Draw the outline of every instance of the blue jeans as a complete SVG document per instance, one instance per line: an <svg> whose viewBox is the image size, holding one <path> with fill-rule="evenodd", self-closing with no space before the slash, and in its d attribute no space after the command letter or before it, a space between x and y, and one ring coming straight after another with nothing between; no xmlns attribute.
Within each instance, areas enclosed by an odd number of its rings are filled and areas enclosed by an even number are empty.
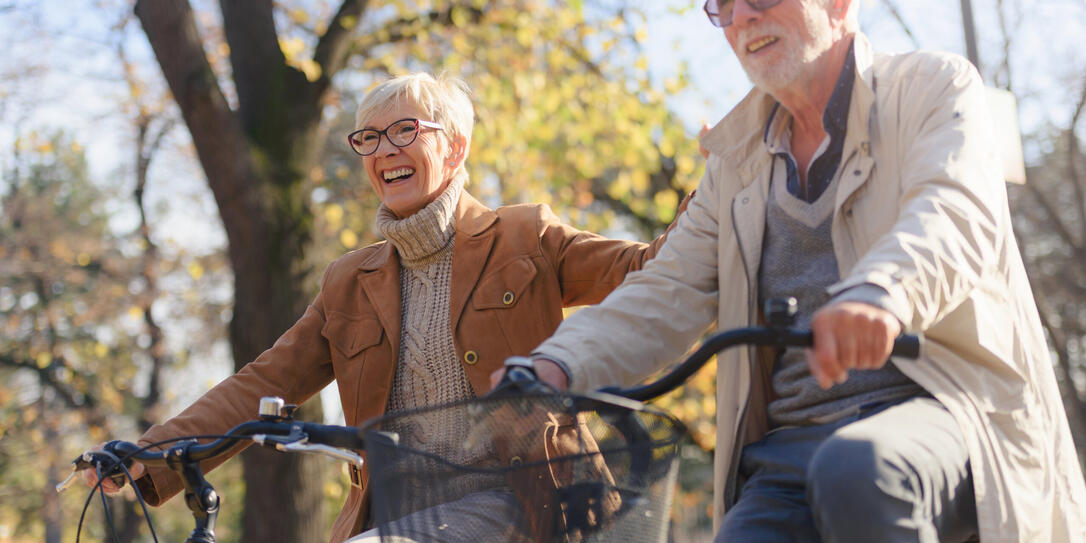
<svg viewBox="0 0 1086 543"><path fill-rule="evenodd" d="M966 541L977 532L975 501L967 449L955 420L938 401L929 397L917 397L898 402L871 407L829 424L779 429L743 449L740 461L740 481L745 480L737 503L727 512L715 542L861 542L865 541L938 543Z"/></svg>

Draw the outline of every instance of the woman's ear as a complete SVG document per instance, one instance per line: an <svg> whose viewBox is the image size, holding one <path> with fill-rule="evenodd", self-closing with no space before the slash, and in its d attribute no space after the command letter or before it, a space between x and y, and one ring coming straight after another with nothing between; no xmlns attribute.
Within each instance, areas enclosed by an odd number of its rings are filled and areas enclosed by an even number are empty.
<svg viewBox="0 0 1086 543"><path fill-rule="evenodd" d="M446 165L454 170L461 165L466 155L466 138L461 135L449 139L450 143L446 159Z"/></svg>

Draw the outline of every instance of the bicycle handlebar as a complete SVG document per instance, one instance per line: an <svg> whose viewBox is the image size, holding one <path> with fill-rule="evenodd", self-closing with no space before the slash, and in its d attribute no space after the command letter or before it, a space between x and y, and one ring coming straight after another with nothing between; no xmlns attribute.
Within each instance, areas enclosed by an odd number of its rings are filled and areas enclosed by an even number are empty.
<svg viewBox="0 0 1086 543"><path fill-rule="evenodd" d="M625 389L614 387L605 388L600 391L640 401L648 401L667 393L682 385L686 380L700 369L717 352L740 345L790 347L809 347L813 345L813 334L809 331L783 327L769 326L734 329L719 333L706 340L698 349L679 365L659 379L650 383ZM898 356L908 358L917 358L920 354L922 343L922 336L902 335L895 340L891 356Z"/></svg>
<svg viewBox="0 0 1086 543"><path fill-rule="evenodd" d="M205 444L186 443L160 451L152 451L134 443L123 441L110 441L103 447L105 451L87 451L72 461L73 473L101 465L105 475L112 476L118 484L123 484L123 476L117 463L118 458L128 462L134 460L150 466L167 466L179 460L185 462L198 462L216 457L226 452L241 439L252 439L262 444L269 443L279 446L294 445L290 450L329 453L318 446L326 446L339 449L364 450L364 440L358 428L296 421L255 420L237 425L224 436ZM70 479L57 486L60 492L70 481Z"/></svg>
<svg viewBox="0 0 1086 543"><path fill-rule="evenodd" d="M236 444L239 439L256 438L261 435L295 437L292 441L304 440L308 443L319 444L348 449L360 450L364 449L364 441L357 428L295 421L284 422L266 421L261 420L242 423L229 431L227 436L206 444L191 445L187 447L188 461L201 461L213 458L225 452ZM106 445L107 451L122 457L129 457L147 465L158 466L168 465L171 449L160 451L141 450L140 446L129 442L113 441ZM269 441L287 442L274 438Z"/></svg>

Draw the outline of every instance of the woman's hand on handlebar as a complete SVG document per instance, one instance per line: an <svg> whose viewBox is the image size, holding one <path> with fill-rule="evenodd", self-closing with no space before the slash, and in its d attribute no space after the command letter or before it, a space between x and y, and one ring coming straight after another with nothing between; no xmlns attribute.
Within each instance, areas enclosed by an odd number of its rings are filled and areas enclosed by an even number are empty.
<svg viewBox="0 0 1086 543"><path fill-rule="evenodd" d="M811 324L814 346L805 352L809 370L824 390L846 381L850 369L864 370L881 368L889 358L895 339L901 332L901 325L893 314L881 308L861 302L843 301L826 306L813 313Z"/></svg>
<svg viewBox="0 0 1086 543"><path fill-rule="evenodd" d="M110 477L106 477L101 485L102 489L108 494L113 494L117 493L123 488L123 484L119 485L113 481ZM97 485L98 481L96 470L92 469L86 469L82 471L84 481L88 487L93 488ZM132 462L128 470L133 480L138 479L147 472L143 464L139 462ZM104 451L105 443L101 443L91 451Z"/></svg>

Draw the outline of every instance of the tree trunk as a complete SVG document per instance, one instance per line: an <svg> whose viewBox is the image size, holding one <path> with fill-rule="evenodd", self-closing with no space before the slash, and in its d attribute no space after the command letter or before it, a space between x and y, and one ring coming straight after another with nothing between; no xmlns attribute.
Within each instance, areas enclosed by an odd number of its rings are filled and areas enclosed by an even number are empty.
<svg viewBox="0 0 1086 543"><path fill-rule="evenodd" d="M230 109L204 53L189 3L183 0L138 1L135 9L188 129L217 204L228 241L228 254L234 274L235 298L229 337L237 370L266 350L303 313L310 296L302 281L307 274L304 264L311 237L311 218L301 184L313 161L314 133L319 122L319 100L333 72L342 65L345 49L327 41L345 39L343 32L330 30L317 50L325 53L325 77L310 85L300 73L286 66L275 35L270 1L250 2L222 1L224 27L230 47L239 104L238 112ZM284 454L254 448L241 455L246 488L242 542L323 542L327 536L322 492L327 461L309 456ZM357 17L366 2L346 1L335 17ZM299 417L320 418L319 396L300 411Z"/></svg>

